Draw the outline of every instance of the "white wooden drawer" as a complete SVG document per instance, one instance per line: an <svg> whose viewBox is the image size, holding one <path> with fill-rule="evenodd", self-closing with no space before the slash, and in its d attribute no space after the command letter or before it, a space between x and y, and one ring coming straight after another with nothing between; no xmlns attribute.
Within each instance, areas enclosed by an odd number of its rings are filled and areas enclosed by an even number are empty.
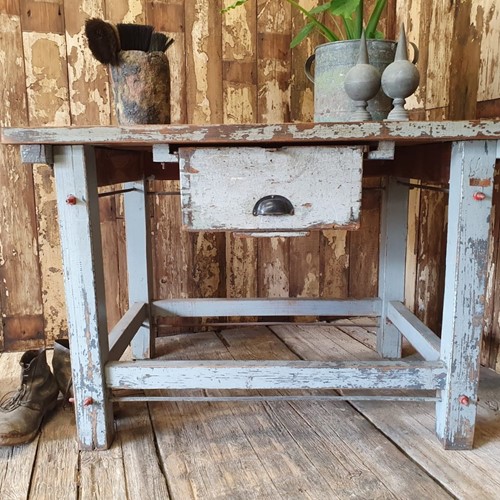
<svg viewBox="0 0 500 500"><path fill-rule="evenodd" d="M272 149L261 147L199 148L180 148L179 153L182 213L184 228L195 231L295 231L336 227L356 230L359 226L363 151L362 147L339 146L307 146ZM293 215L253 215L258 201L269 195L284 197L293 205Z"/></svg>

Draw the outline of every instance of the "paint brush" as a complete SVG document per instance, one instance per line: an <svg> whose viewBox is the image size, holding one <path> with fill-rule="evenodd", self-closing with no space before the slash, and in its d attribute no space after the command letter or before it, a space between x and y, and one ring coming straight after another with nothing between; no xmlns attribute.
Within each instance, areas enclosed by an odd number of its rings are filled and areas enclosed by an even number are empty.
<svg viewBox="0 0 500 500"><path fill-rule="evenodd" d="M122 50L138 50L147 52L149 48L152 34L154 30L153 26L147 25L120 23L117 26Z"/></svg>
<svg viewBox="0 0 500 500"><path fill-rule="evenodd" d="M151 41L149 47L148 52L165 52L168 47L173 43L174 39L169 37L163 33L159 32L153 32L151 36Z"/></svg>
<svg viewBox="0 0 500 500"><path fill-rule="evenodd" d="M119 35L118 31L115 25L100 19L92 18L85 21L85 33L88 40L88 44L93 56L101 63L106 64L117 65L119 61L119 54L121 47Z"/></svg>

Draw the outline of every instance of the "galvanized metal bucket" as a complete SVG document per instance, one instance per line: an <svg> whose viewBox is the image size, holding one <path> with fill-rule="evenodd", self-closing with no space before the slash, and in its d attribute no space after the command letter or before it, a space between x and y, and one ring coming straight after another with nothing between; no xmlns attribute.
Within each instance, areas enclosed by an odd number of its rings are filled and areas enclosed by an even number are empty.
<svg viewBox="0 0 500 500"><path fill-rule="evenodd" d="M347 40L322 44L316 47L315 53L308 58L305 64L305 71L307 76L314 84L314 122L341 122L350 121L355 109L353 101L349 98L344 89L344 80L347 73L356 63L359 54L360 40ZM369 39L367 43L369 62L381 72L394 60L397 43L389 40L377 40ZM392 107L392 100L384 94L382 88L375 97L368 102L368 110L372 116L373 120L382 120L386 118ZM418 56L418 49L412 44L415 51L414 64ZM313 77L311 70L313 62L315 67Z"/></svg>
<svg viewBox="0 0 500 500"><path fill-rule="evenodd" d="M122 125L127 124L165 124L170 123L170 71L167 57L161 52L146 52L135 50L127 50L120 53L119 64L111 67L114 99L118 123Z"/></svg>

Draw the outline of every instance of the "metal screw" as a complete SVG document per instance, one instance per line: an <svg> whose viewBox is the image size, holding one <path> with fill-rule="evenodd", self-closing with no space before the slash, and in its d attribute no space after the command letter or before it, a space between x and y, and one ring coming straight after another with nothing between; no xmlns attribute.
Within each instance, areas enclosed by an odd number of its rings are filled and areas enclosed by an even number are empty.
<svg viewBox="0 0 500 500"><path fill-rule="evenodd" d="M73 195L68 195L66 199L66 203L69 205L76 205L77 201L77 198Z"/></svg>
<svg viewBox="0 0 500 500"><path fill-rule="evenodd" d="M473 196L474 200L479 201L485 200L486 196L483 192L477 192L473 194Z"/></svg>
<svg viewBox="0 0 500 500"><path fill-rule="evenodd" d="M83 406L89 406L93 404L94 402L92 397L88 397L84 399Z"/></svg>
<svg viewBox="0 0 500 500"><path fill-rule="evenodd" d="M460 404L465 406L469 406L470 402L470 401L469 397L463 395L459 397L459 402Z"/></svg>

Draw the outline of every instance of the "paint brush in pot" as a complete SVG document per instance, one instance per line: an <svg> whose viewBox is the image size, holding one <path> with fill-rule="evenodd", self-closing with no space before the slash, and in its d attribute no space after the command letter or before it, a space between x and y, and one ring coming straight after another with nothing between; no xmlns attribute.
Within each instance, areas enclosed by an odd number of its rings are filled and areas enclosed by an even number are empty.
<svg viewBox="0 0 500 500"><path fill-rule="evenodd" d="M103 20L95 18L85 20L85 34L87 38L89 47L94 57L101 63L106 64L117 65L119 61L119 53L121 49L121 45L118 31L116 26Z"/></svg>
<svg viewBox="0 0 500 500"><path fill-rule="evenodd" d="M170 45L174 42L174 39L169 37L163 33L159 32L153 32L151 38L150 46L149 47L148 52L165 52Z"/></svg>
<svg viewBox="0 0 500 500"><path fill-rule="evenodd" d="M149 48L154 27L149 25L130 24L124 23L119 23L117 26L122 50L137 50L147 52Z"/></svg>

